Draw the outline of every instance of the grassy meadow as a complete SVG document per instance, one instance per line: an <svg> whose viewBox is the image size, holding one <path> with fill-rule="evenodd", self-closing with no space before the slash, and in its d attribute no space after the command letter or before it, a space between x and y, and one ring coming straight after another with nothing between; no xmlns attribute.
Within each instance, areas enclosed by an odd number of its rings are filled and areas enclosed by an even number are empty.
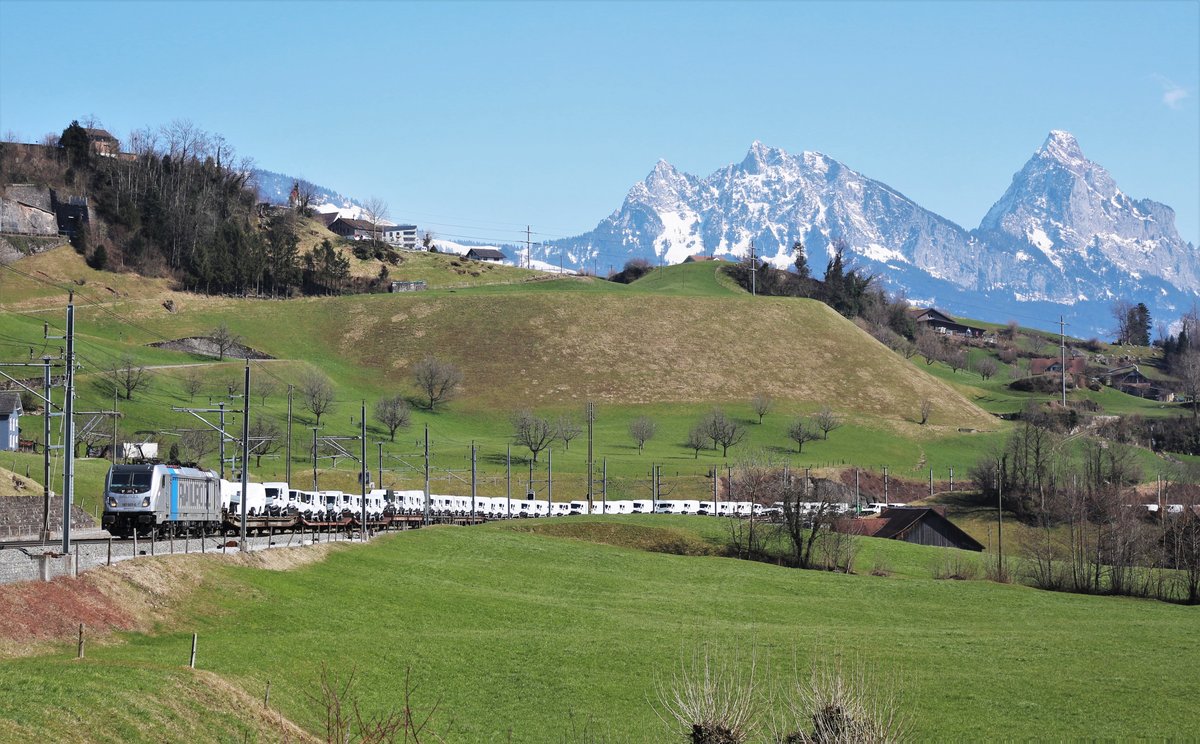
<svg viewBox="0 0 1200 744"><path fill-rule="evenodd" d="M250 699L260 698L270 680L272 707L311 732L321 732L320 712L310 699L323 662L342 677L356 669L360 704L371 714L400 706L406 671L412 674L418 711L439 703L433 727L450 741L671 741L671 734L656 714L657 688L699 650L745 671L754 658L761 685L780 695L818 659L840 658L849 668L864 667L873 683L902 700L907 733L915 740L1188 738L1200 725L1191 638L1195 609L1157 602L1057 594L981 581L934 581L929 567L951 551L868 539L858 566L884 561L889 577L802 571L717 557L671 555L636 549L657 543L719 544L724 519L684 518L577 518L542 524L492 524L477 528L434 528L382 538L368 546L333 552L322 562L283 572L221 566L213 556L182 616L149 634L134 633L90 647L86 661L75 661L73 646L55 654L0 662L0 687L13 692L0 701L0 736L19 738L39 734L71 741L70 726L86 726L88 741L252 739L258 728L222 705L187 705L175 697L197 687L185 666L192 631L199 634L198 674L213 673Z"/></svg>

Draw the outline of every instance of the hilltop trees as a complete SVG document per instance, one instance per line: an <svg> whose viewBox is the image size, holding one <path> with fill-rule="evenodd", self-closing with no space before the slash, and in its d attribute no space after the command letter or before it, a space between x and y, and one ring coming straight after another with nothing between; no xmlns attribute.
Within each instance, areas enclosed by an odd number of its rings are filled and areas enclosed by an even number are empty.
<svg viewBox="0 0 1200 744"><path fill-rule="evenodd" d="M1149 311L1144 303L1133 304L1126 300L1116 300L1111 307L1111 312L1116 324L1115 335L1117 344L1124 344L1138 346L1150 346L1151 319Z"/></svg>

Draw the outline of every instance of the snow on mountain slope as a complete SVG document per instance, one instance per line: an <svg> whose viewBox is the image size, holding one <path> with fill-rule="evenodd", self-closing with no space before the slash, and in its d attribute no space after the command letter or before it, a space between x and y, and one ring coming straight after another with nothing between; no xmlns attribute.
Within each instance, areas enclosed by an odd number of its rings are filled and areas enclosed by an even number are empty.
<svg viewBox="0 0 1200 744"><path fill-rule="evenodd" d="M838 245L844 246L849 258L895 288L942 303L957 303L973 315L972 301L995 313L1045 312L1045 307L1070 306L1086 330L1099 333L1108 325L1107 306L1115 296L1146 301L1160 318L1178 314L1200 295L1200 255L1175 232L1173 211L1164 205L1125 196L1105 170L1085 158L1073 135L1054 130L973 232L917 205L895 189L866 177L820 152L793 154L754 141L744 158L702 179L681 172L661 159L648 176L630 189L621 207L599 223L592 232L545 246L543 257L565 255L572 265L615 264L634 256L677 262L696 252L736 258L746 255L753 241L756 255L779 267L792 263L792 244L800 240L817 275Z"/></svg>

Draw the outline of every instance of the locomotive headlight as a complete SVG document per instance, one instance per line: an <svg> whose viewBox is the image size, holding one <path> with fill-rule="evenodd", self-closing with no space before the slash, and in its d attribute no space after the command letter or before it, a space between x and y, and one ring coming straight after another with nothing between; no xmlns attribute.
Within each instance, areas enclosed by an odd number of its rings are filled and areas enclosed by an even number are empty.
<svg viewBox="0 0 1200 744"><path fill-rule="evenodd" d="M108 499L108 505L111 507L116 507L118 502L116 498L111 496Z"/></svg>
<svg viewBox="0 0 1200 744"><path fill-rule="evenodd" d="M145 507L149 507L150 505L150 498L151 497L147 496L143 498L142 506Z"/></svg>

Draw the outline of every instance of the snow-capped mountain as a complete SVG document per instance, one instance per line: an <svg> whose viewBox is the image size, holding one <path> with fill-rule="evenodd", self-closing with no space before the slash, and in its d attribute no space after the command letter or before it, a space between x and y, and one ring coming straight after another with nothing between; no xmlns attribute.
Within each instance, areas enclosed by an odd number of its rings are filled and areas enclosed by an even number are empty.
<svg viewBox="0 0 1200 744"><path fill-rule="evenodd" d="M976 231L970 231L918 205L893 188L869 178L818 152L791 154L755 141L743 160L701 179L681 172L660 159L646 179L632 186L622 206L587 234L553 243L546 254L563 250L573 265L617 264L634 255L676 263L695 253L741 258L754 245L756 255L780 267L791 263L793 242L803 241L812 269L818 274L838 245L844 245L848 256L891 286L963 314L1003 321L1003 313L1020 314L1024 323L1041 314L1069 311L1077 320L1076 332L1103 333L1111 324L1107 309L1115 296L1145 302L1159 319L1175 316L1200 295L1200 254L1176 234L1173 211L1156 202L1133 200L1119 191L1107 171L1085 159L1071 134L1055 131L1022 169Z"/></svg>
<svg viewBox="0 0 1200 744"><path fill-rule="evenodd" d="M345 209L347 217L356 217L360 215L350 213L362 209L362 205L358 200L335 191L289 175L265 170L253 169L251 175L260 199L271 204L286 205L294 185L298 183L314 195L309 205L318 211L326 212Z"/></svg>

